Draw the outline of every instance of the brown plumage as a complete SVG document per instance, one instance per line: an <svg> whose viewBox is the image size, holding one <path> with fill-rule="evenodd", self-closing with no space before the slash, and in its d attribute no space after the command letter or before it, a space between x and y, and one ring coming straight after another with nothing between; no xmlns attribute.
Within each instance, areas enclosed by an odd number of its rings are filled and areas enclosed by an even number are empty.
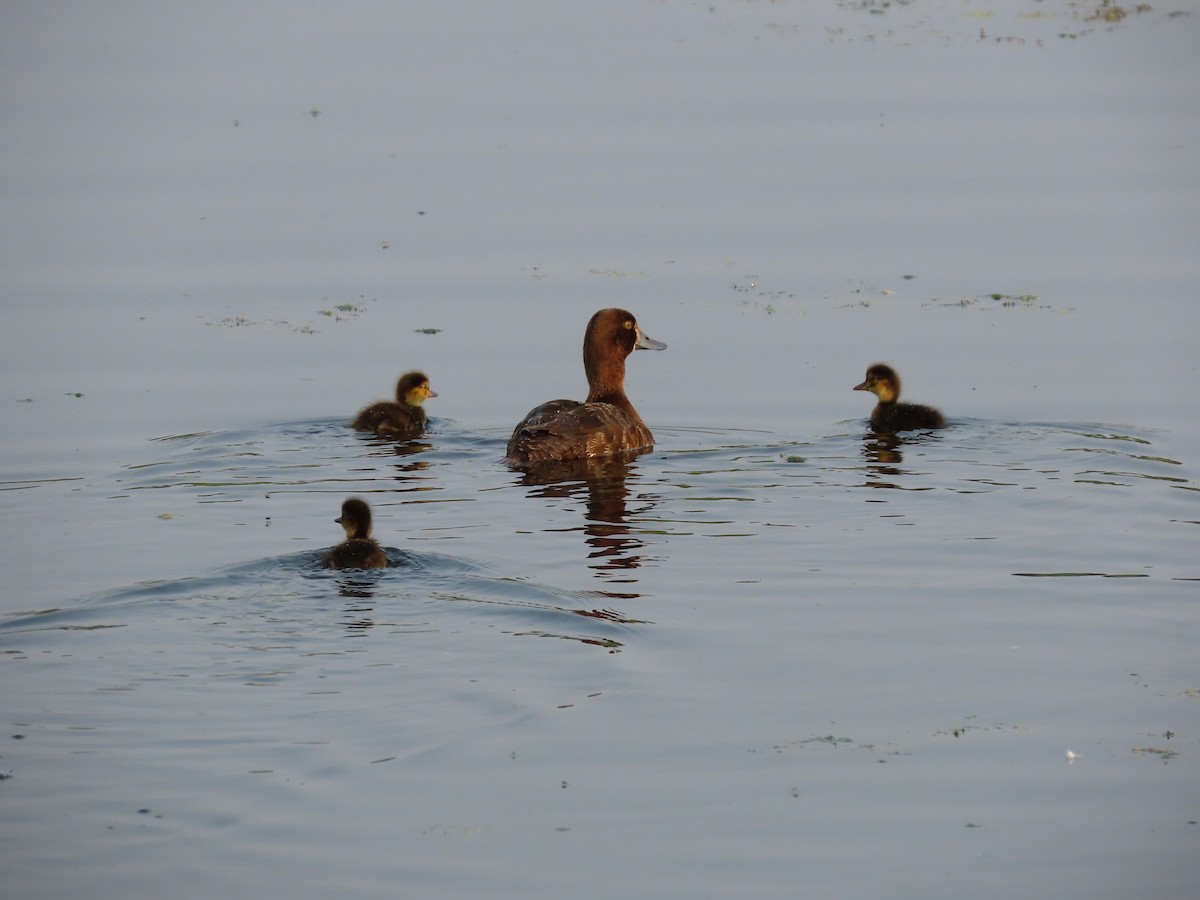
<svg viewBox="0 0 1200 900"><path fill-rule="evenodd" d="M900 377L890 366L878 362L867 369L865 380L852 389L873 392L879 400L870 416L871 430L878 434L892 434L900 431L944 428L946 423L941 411L929 406L897 402L901 388Z"/></svg>
<svg viewBox="0 0 1200 900"><path fill-rule="evenodd" d="M359 498L349 498L342 505L341 517L333 520L344 528L347 540L331 549L323 556L323 564L327 567L342 569L358 568L365 569L388 567L389 560L384 550L371 536L372 516L370 508L366 502Z"/></svg>
<svg viewBox="0 0 1200 900"><path fill-rule="evenodd" d="M380 401L363 408L356 416L352 424L353 428L360 431L370 431L381 437L396 439L408 439L418 437L424 432L428 419L422 404L428 398L439 396L430 388L428 376L419 371L411 371L402 375L397 382L395 401Z"/></svg>
<svg viewBox="0 0 1200 900"><path fill-rule="evenodd" d="M665 349L666 345L642 333L633 315L624 309L610 308L598 311L589 322L584 336L583 357L590 392L584 402L561 399L547 402L531 410L515 429L507 445L506 458L512 465L529 466L540 462L596 458L622 453L641 452L653 448L653 436L626 396L624 387L625 359L636 349Z"/></svg>

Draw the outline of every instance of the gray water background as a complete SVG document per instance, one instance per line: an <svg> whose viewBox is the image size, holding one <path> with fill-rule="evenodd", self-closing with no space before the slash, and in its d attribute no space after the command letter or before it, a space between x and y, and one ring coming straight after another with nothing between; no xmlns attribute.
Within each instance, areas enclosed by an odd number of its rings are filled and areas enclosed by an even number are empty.
<svg viewBox="0 0 1200 900"><path fill-rule="evenodd" d="M3 545L0 837L12 896L757 896L1191 896L1200 884L1196 550L1198 97L1196 4L1179 2L1103 22L1089 3L629 3L593 6L536 3L347 6L111 4L65 14L39 4L8 4L0 15L2 146L0 509ZM578 347L586 317L603 305L625 305L668 350L631 358L628 390L659 442L633 465L554 485L528 484L499 461L508 430L537 401L584 394ZM868 398L849 390L877 358L897 365L912 399L940 405L952 428L889 446L864 438ZM343 424L412 365L427 369L438 392L427 440L398 448L353 435ZM401 566L363 579L316 569L342 497L370 498L380 536Z"/></svg>

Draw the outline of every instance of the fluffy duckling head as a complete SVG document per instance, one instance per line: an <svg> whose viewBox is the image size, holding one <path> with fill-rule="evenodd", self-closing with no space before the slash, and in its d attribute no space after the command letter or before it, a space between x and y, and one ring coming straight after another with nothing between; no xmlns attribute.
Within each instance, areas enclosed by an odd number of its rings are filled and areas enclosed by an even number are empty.
<svg viewBox="0 0 1200 900"><path fill-rule="evenodd" d="M881 363L872 364L867 370L865 380L860 384L854 387L853 390L869 391L875 394L880 403L889 404L895 402L900 395L901 383L898 374L888 365Z"/></svg>
<svg viewBox="0 0 1200 900"><path fill-rule="evenodd" d="M416 407L420 407L426 399L438 397L437 393L431 389L428 377L422 372L413 370L400 376L396 388L396 402L405 405Z"/></svg>
<svg viewBox="0 0 1200 900"><path fill-rule="evenodd" d="M356 497L347 499L342 505L341 514L335 521L344 528L347 540L364 539L370 538L372 526L372 515L369 505L361 499Z"/></svg>

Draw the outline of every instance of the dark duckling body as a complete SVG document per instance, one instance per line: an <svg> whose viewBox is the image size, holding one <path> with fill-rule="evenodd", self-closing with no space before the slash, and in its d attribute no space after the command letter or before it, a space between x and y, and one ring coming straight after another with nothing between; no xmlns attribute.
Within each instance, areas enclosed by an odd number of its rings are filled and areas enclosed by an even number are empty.
<svg viewBox="0 0 1200 900"><path fill-rule="evenodd" d="M890 366L878 362L867 369L865 380L852 389L872 392L877 396L878 402L870 417L871 430L879 434L891 434L902 431L944 428L947 424L941 412L930 406L897 402L901 387L899 376Z"/></svg>
<svg viewBox="0 0 1200 900"><path fill-rule="evenodd" d="M411 371L402 375L397 382L395 401L380 401L367 406L358 413L352 423L354 430L373 432L380 437L406 439L418 437L424 432L429 419L422 405L426 399L439 396L430 387L428 376L419 371Z"/></svg>
<svg viewBox="0 0 1200 900"><path fill-rule="evenodd" d="M347 540L331 549L323 556L323 564L327 567L341 569L362 569L383 568L389 566L389 560L384 550L371 536L372 516L370 508L366 502L358 498L349 498L342 505L341 516L334 520L344 528Z"/></svg>
<svg viewBox="0 0 1200 900"><path fill-rule="evenodd" d="M628 399L624 388L625 360L636 349L664 350L666 345L642 333L633 315L624 309L610 308L598 311L589 322L584 336L583 359L590 392L584 402L563 399L550 401L531 410L515 429L507 445L506 459L515 465L530 466L540 462L588 459L648 450L653 447L653 435Z"/></svg>

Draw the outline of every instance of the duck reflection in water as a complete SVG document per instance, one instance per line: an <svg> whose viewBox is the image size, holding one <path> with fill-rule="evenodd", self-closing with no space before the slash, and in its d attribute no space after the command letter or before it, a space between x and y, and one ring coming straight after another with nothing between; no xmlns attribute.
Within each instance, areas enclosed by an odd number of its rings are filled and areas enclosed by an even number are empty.
<svg viewBox="0 0 1200 900"><path fill-rule="evenodd" d="M903 442L902 438L893 435L870 435L862 443L861 452L867 464L867 479L864 486L879 488L899 488L898 484L887 479L898 478L906 474L900 466L903 462L903 454L900 448Z"/></svg>
<svg viewBox="0 0 1200 900"><path fill-rule="evenodd" d="M906 444L915 447L932 444L938 440L935 436L928 434L915 434L906 438L899 435L871 435L862 442L861 452L866 462L866 478L863 486L910 491L926 491L936 489L927 479L931 472L918 470L911 464L905 467L902 447ZM918 451L917 458L922 459L923 455Z"/></svg>
<svg viewBox="0 0 1200 900"><path fill-rule="evenodd" d="M426 452L433 449L433 444L415 440L409 440L400 442L389 442L390 452L396 456L402 458ZM412 470L428 467L429 463L425 461L417 460L407 463L397 463L398 468Z"/></svg>
<svg viewBox="0 0 1200 900"><path fill-rule="evenodd" d="M584 534L590 549L588 557L597 575L611 581L633 582L637 580L630 571L642 565L645 542L629 523L629 479L635 470L632 462L637 453L602 458L542 463L523 472L517 483L534 488L527 495L532 498L561 499L585 497ZM647 503L647 498L639 495L638 500Z"/></svg>
<svg viewBox="0 0 1200 900"><path fill-rule="evenodd" d="M375 626L373 597L376 585L374 581L352 577L340 577L338 581L339 594L346 599L341 624L346 630L348 636L363 637Z"/></svg>
<svg viewBox="0 0 1200 900"><path fill-rule="evenodd" d="M376 580L367 578L348 572L337 579L337 586L339 595L350 600L370 600L374 595L377 584ZM370 606L363 609L357 609L352 605L348 605L347 610L353 612L370 611Z"/></svg>

